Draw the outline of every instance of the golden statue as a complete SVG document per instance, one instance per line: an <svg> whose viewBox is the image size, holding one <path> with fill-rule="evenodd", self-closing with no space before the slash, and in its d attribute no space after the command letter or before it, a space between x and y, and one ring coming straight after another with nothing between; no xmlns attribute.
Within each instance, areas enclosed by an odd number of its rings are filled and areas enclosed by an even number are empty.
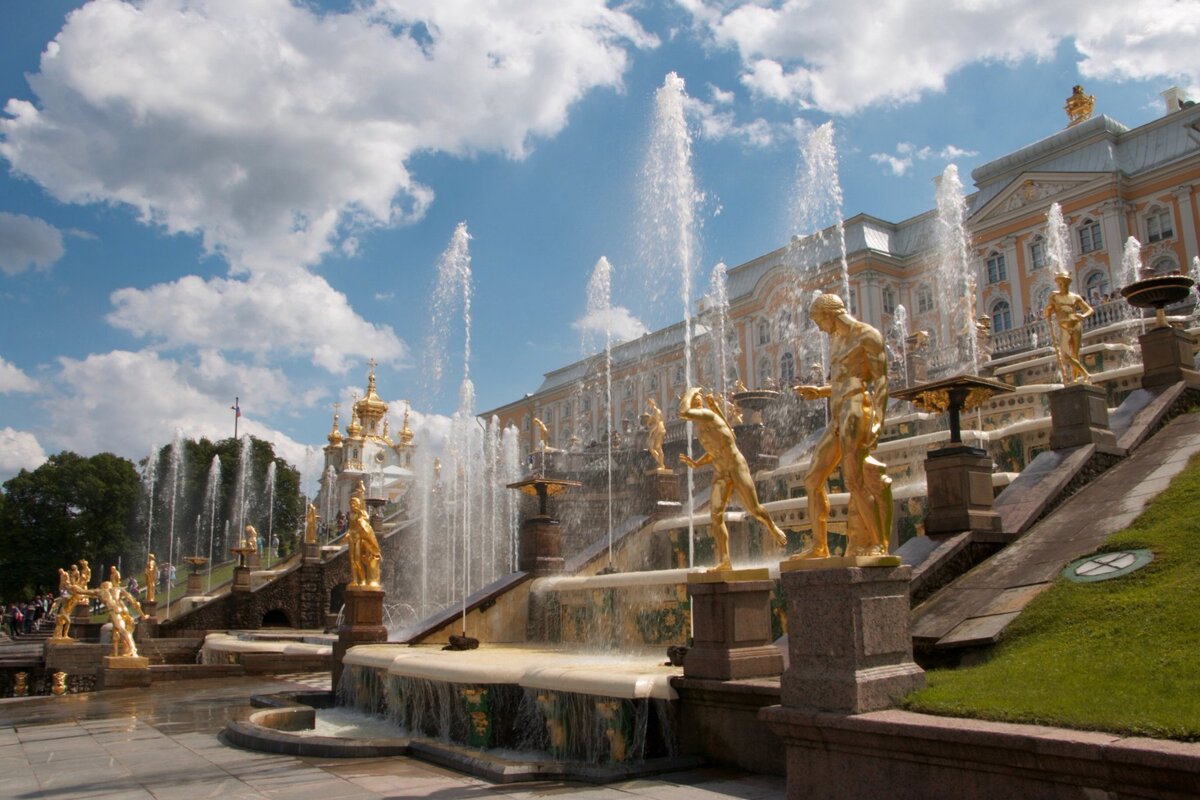
<svg viewBox="0 0 1200 800"><path fill-rule="evenodd" d="M78 563L84 567L83 571L76 565L71 565L69 572L59 567L59 597L55 599L48 613L55 617L55 626L50 640L58 642L71 641L69 634L72 613L75 607L93 594L87 589L87 579L90 579L90 571L84 559Z"/></svg>
<svg viewBox="0 0 1200 800"><path fill-rule="evenodd" d="M1081 85L1074 85L1071 96L1065 101L1064 109L1068 117L1068 128L1089 119L1092 115L1095 101L1094 96L1086 95Z"/></svg>
<svg viewBox="0 0 1200 800"><path fill-rule="evenodd" d="M733 396L734 392L729 392L724 400L725 406L725 415L728 423L733 426L742 425L744 420L742 411L739 405L734 401Z"/></svg>
<svg viewBox="0 0 1200 800"><path fill-rule="evenodd" d="M132 633L136 622L130 611L129 605L133 607L141 618L147 617L137 600L128 592L118 585L106 580L97 589L86 591L89 596L98 597L107 610L112 628L112 656L138 656L137 647Z"/></svg>
<svg viewBox="0 0 1200 800"><path fill-rule="evenodd" d="M316 544L317 525L319 518L315 505L309 502L306 509L304 537L304 544Z"/></svg>
<svg viewBox="0 0 1200 800"><path fill-rule="evenodd" d="M158 573L155 557L153 553L148 553L143 575L146 583L145 594L145 598L148 603L155 602Z"/></svg>
<svg viewBox="0 0 1200 800"><path fill-rule="evenodd" d="M643 416L648 432L647 448L659 471L665 471L663 447L665 435L665 425L661 411L653 398L647 398L646 403L647 413Z"/></svg>
<svg viewBox="0 0 1200 800"><path fill-rule="evenodd" d="M351 572L350 588L380 588L381 552L365 506L365 490L361 480L351 497L348 531L349 541L349 557Z"/></svg>
<svg viewBox="0 0 1200 800"><path fill-rule="evenodd" d="M533 426L536 428L540 445L540 449L544 452L548 450L548 432L547 427L541 419L534 417L532 421Z"/></svg>
<svg viewBox="0 0 1200 800"><path fill-rule="evenodd" d="M1049 294L1044 312L1049 326L1063 384L1090 383L1090 377L1080 359L1082 338L1083 320L1092 315L1095 311L1082 297L1070 291L1071 277L1068 273L1060 272L1055 275L1057 289Z"/></svg>
<svg viewBox="0 0 1200 800"><path fill-rule="evenodd" d="M744 393L748 391L748 390L742 379L739 376L735 381L732 391L734 393Z"/></svg>
<svg viewBox="0 0 1200 800"><path fill-rule="evenodd" d="M719 402L712 394L705 396L701 388L691 387L684 392L678 407L679 418L694 422L696 436L706 453L700 458L694 460L680 453L680 461L693 469L710 463L713 467L713 479L710 500L711 533L714 540L717 563L710 571L714 572L731 570L725 512L732 494L736 493L746 511L765 526L780 547L786 546L787 539L758 500L753 479L748 464L738 448L734 434L721 412Z"/></svg>
<svg viewBox="0 0 1200 800"><path fill-rule="evenodd" d="M800 385L793 388L803 400L829 398L830 422L815 447L805 482L815 547L804 558L828 558L827 532L829 509L826 482L839 463L849 495L846 556L868 556L887 555L893 510L890 478L886 476L886 466L871 456L884 423L887 401L887 357L881 334L874 328L853 318L837 295L821 294L811 303L810 320L830 338L830 385Z"/></svg>
<svg viewBox="0 0 1200 800"><path fill-rule="evenodd" d="M259 535L253 525L248 524L244 526L242 546L247 549L252 548L257 552L259 545Z"/></svg>

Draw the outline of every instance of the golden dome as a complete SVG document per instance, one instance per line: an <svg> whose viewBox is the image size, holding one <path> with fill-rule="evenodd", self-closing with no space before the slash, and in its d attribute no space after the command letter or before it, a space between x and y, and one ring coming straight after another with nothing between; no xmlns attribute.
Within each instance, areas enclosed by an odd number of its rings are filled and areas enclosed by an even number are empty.
<svg viewBox="0 0 1200 800"><path fill-rule="evenodd" d="M327 437L328 442L330 446L339 446L342 441L342 436L339 429L339 417L337 412L338 404L335 403L331 429Z"/></svg>
<svg viewBox="0 0 1200 800"><path fill-rule="evenodd" d="M352 409L352 413L350 422L347 427L347 435L351 438L360 438L362 434L362 426L359 421L358 412L358 402L356 402Z"/></svg>
<svg viewBox="0 0 1200 800"><path fill-rule="evenodd" d="M370 367L367 390L365 396L356 402L354 407L359 419L364 422L372 421L377 423L387 413L388 405L376 394L375 371L375 362L372 358L368 363Z"/></svg>
<svg viewBox="0 0 1200 800"><path fill-rule="evenodd" d="M407 401L405 401L405 409L403 419L402 427L398 434L399 445L407 447L411 445L414 437L413 431L409 428L409 406Z"/></svg>

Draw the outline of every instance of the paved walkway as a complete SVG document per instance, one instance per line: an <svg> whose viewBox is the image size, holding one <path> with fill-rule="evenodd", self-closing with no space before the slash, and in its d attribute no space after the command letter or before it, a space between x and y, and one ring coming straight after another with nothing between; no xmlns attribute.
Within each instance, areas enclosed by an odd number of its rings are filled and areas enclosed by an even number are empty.
<svg viewBox="0 0 1200 800"><path fill-rule="evenodd" d="M377 800L381 798L533 798L553 795L601 800L720 798L771 800L785 797L784 778L708 768L603 786L558 782L496 785L406 757L375 759L315 759L263 754L226 746L216 737L228 719L244 718L251 710L245 704L249 695L307 688L328 688L328 675L310 675L199 680L157 684L150 690L117 690L78 695L0 700L0 797L16 800L104 798L178 800L265 798L276 800Z"/></svg>

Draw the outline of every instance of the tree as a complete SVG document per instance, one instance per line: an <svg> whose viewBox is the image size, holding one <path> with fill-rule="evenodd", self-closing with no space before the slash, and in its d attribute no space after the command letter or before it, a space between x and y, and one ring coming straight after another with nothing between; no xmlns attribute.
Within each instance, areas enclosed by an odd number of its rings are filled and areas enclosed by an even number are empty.
<svg viewBox="0 0 1200 800"><path fill-rule="evenodd" d="M34 471L23 470L4 484L4 500L0 507L0 592L7 600L57 588L57 570L86 557L97 574L102 566L117 563L119 557L131 549L130 527L136 505L139 481L133 462L107 452L86 457L65 451L51 457Z"/></svg>

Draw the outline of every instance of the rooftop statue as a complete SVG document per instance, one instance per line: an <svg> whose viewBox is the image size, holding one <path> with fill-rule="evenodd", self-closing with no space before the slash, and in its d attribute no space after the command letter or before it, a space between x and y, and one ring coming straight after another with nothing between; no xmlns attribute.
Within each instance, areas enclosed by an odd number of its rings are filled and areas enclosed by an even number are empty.
<svg viewBox="0 0 1200 800"><path fill-rule="evenodd" d="M647 444L648 450L656 465L657 469L661 471L665 469L664 463L663 444L665 436L665 425L661 411L653 398L647 398L646 403L647 412L644 416L645 423L648 431L648 440Z"/></svg>
<svg viewBox="0 0 1200 800"><path fill-rule="evenodd" d="M351 572L350 588L359 588L380 589L381 552L365 506L365 490L361 481L350 499L349 523L347 532L349 539L349 557Z"/></svg>
<svg viewBox="0 0 1200 800"><path fill-rule="evenodd" d="M886 466L871 456L883 426L887 403L887 358L881 334L871 326L852 318L840 297L823 293L814 300L809 311L812 322L830 337L830 383L826 385L802 385L793 388L802 399L829 398L830 421L814 449L805 482L815 547L803 557L820 558L830 557L827 538L829 509L826 482L839 463L849 496L846 557L887 555L893 510L890 478L886 477Z"/></svg>
<svg viewBox="0 0 1200 800"><path fill-rule="evenodd" d="M710 463L714 469L710 504L711 533L714 540L717 563L710 571L714 572L731 570L725 512L734 491L747 512L764 525L780 547L786 546L787 538L759 502L749 466L737 446L734 434L721 411L719 401L711 394L705 396L701 388L691 387L684 392L678 407L679 418L694 422L696 435L705 452L701 458L694 460L680 453L680 461L693 469Z"/></svg>
<svg viewBox="0 0 1200 800"><path fill-rule="evenodd" d="M1044 312L1049 326L1063 384L1090 383L1090 377L1080 359L1083 321L1094 313L1094 309L1080 296L1070 291L1071 276L1064 272L1055 274L1056 290L1049 294Z"/></svg>
<svg viewBox="0 0 1200 800"><path fill-rule="evenodd" d="M1068 117L1068 128L1089 119L1092 115L1095 101L1094 96L1085 94L1082 85L1074 85L1071 95L1065 100L1064 109Z"/></svg>

